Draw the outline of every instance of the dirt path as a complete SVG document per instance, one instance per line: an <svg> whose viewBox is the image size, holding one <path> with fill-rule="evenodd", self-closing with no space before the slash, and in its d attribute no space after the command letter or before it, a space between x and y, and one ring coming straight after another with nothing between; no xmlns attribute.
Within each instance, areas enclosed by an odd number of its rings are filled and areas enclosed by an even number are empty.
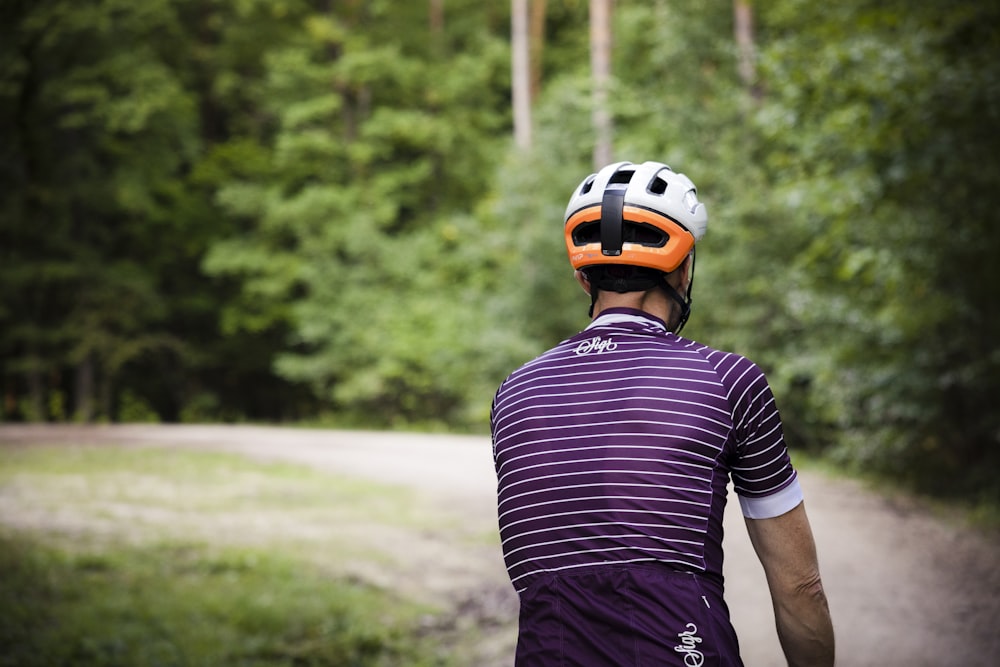
<svg viewBox="0 0 1000 667"><path fill-rule="evenodd" d="M838 637L838 665L845 667L995 666L1000 655L1000 541L937 518L910 501L885 499L854 483L806 473L802 478ZM258 459L296 462L331 471L409 487L440 503L441 511L459 517L471 534L495 531L494 479L488 439L480 437L308 430L239 426L129 426L97 427L0 425L0 443L49 442L144 444L206 448L235 452ZM420 546L420 558L437 562L419 585L440 594L451 591L457 601L473 599L462 591L476 591L476 614L489 614L490 636L483 638L497 664L509 664L517 604L506 580L500 555L493 547L455 548L445 539L430 539ZM734 501L727 512L727 594L748 667L783 665L763 575L750 546Z"/></svg>

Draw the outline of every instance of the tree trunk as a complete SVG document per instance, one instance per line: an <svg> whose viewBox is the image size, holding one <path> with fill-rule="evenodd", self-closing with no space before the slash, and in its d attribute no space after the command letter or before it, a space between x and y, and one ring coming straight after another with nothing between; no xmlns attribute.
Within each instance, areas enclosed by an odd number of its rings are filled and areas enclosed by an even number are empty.
<svg viewBox="0 0 1000 667"><path fill-rule="evenodd" d="M4 395L4 417L10 416L15 414L18 407L17 395L14 388L6 388Z"/></svg>
<svg viewBox="0 0 1000 667"><path fill-rule="evenodd" d="M109 373L105 373L105 377L101 378L99 385L100 412L102 419L111 422L115 421L114 416L114 401L112 380Z"/></svg>
<svg viewBox="0 0 1000 667"><path fill-rule="evenodd" d="M533 103L539 95L541 86L543 54L545 41L546 0L531 0L530 25L530 31L529 66L531 74L530 81L530 98Z"/></svg>
<svg viewBox="0 0 1000 667"><path fill-rule="evenodd" d="M734 34L739 58L738 71L741 82L754 100L760 100L761 92L757 82L755 63L756 59L752 9L750 0L734 0Z"/></svg>
<svg viewBox="0 0 1000 667"><path fill-rule="evenodd" d="M445 35L445 0L429 0L428 14L429 14L429 51L433 59L440 61L444 59L447 53Z"/></svg>
<svg viewBox="0 0 1000 667"><path fill-rule="evenodd" d="M611 49L612 45L611 24L611 0L590 0L590 46L592 81L592 123L595 141L593 156L594 168L598 169L612 161L613 143L613 133L612 118L608 104L608 89L611 72Z"/></svg>
<svg viewBox="0 0 1000 667"><path fill-rule="evenodd" d="M444 31L444 8L445 0L430 0L429 9L429 26L432 39L436 39L441 37Z"/></svg>
<svg viewBox="0 0 1000 667"><path fill-rule="evenodd" d="M530 149L532 141L531 134L530 76L529 51L530 45L529 34L528 0L512 0L511 42L512 56L512 97L515 144L519 149L526 150Z"/></svg>
<svg viewBox="0 0 1000 667"><path fill-rule="evenodd" d="M89 424L93 419L94 397L94 364L92 356L88 354L76 368L76 383L74 407L74 420Z"/></svg>
<svg viewBox="0 0 1000 667"><path fill-rule="evenodd" d="M26 377L29 393L29 405L30 414L26 415L26 420L34 422L42 422L47 421L47 411L45 405L45 395L43 375L40 368L41 364L34 365L26 371Z"/></svg>

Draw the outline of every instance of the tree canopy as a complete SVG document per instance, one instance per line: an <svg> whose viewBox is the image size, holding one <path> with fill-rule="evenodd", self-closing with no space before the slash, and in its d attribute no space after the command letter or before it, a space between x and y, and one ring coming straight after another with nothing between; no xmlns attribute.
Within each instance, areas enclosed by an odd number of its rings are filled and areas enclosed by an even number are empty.
<svg viewBox="0 0 1000 667"><path fill-rule="evenodd" d="M566 197L591 168L595 148L586 1L548 0L536 35L530 147L514 145L510 8L506 3L288 0L7 1L0 8L0 375L3 420L318 421L368 427L483 429L496 384L517 365L585 325L587 301L571 278L560 227ZM699 248L694 313L686 335L754 358L771 376L792 444L932 490L999 498L1000 414L990 403L1000 392L1000 316L994 306L1000 278L1000 189L1000 8L979 2L846 0L834 5L785 0L752 5L753 33L728 3L685 0L617 0L612 15L611 77L606 83L615 159L663 161L692 177L709 209L709 233Z"/></svg>

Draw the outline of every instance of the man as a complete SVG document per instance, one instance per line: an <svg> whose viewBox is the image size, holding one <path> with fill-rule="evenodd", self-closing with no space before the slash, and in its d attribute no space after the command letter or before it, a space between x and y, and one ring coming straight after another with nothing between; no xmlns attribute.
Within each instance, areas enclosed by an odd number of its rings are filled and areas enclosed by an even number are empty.
<svg viewBox="0 0 1000 667"><path fill-rule="evenodd" d="M769 584L780 641L790 665L833 665L834 646L832 626L799 484L783 441L780 420L769 385L760 369L740 355L718 351L677 335L690 311L695 243L706 233L707 215L690 180L661 163L615 163L586 178L572 195L565 215L565 240L576 278L591 297L591 325L514 372L500 385L492 406L491 427L498 484L498 516L505 561L521 605L516 661L517 667L652 665L743 665L723 594L722 518L730 475Z"/></svg>

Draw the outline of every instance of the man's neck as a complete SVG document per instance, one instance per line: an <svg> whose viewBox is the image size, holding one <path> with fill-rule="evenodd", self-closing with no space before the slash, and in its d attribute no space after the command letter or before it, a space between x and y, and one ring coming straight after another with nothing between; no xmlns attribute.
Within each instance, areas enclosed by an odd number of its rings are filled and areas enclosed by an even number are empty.
<svg viewBox="0 0 1000 667"><path fill-rule="evenodd" d="M634 292L620 293L605 291L601 291L595 304L593 317L596 319L602 312L611 308L627 308L643 311L669 324L674 316L674 311L677 306L661 289L652 289L644 292Z"/></svg>

